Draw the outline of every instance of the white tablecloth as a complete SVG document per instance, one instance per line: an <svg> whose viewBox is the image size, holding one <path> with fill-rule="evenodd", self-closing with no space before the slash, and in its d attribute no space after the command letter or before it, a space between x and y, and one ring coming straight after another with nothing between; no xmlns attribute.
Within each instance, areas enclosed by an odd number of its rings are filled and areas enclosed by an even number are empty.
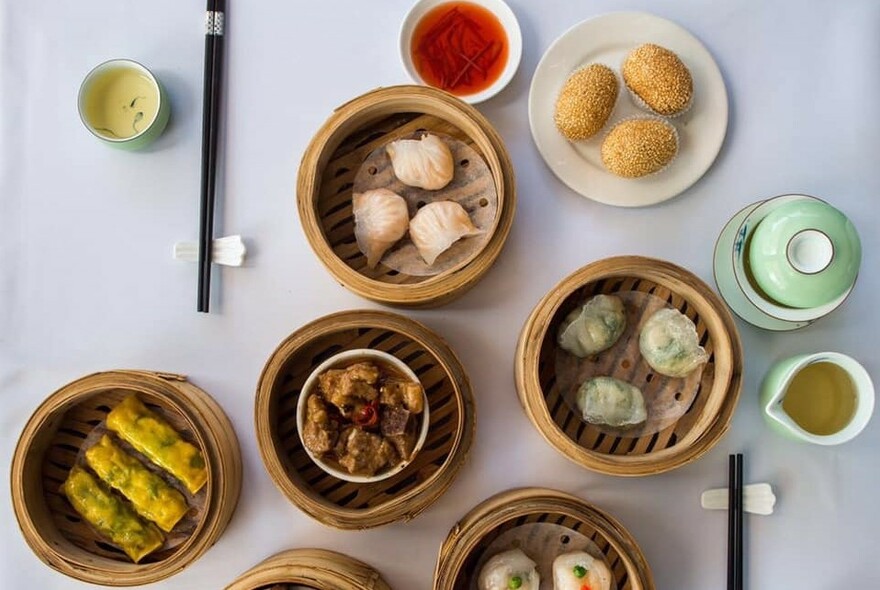
<svg viewBox="0 0 880 590"><path fill-rule="evenodd" d="M227 533L197 563L155 588L219 589L265 557L282 549L309 546L332 548L369 561L399 590L429 589L439 545L458 518L489 495L516 486L541 485L576 493L618 517L640 542L661 590L714 590L725 585L726 517L699 508L700 491L725 484L727 453L745 452L747 480L773 482L780 497L776 515L747 518L747 587L754 589L880 588L879 419L852 443L832 449L798 445L768 432L759 415L755 392L770 362L797 353L830 349L854 355L878 378L880 177L878 170L880 71L880 4L871 0L836 2L715 0L635 1L511 0L525 37L522 65L509 88L480 108L505 138L516 168L520 208L508 244L492 271L467 296L439 310L406 312L447 337L471 375L478 407L478 430L470 459L447 494L415 521L364 532L337 532L307 518L274 487L259 457L252 420L255 384L269 352L291 331L318 316L345 309L378 307L340 288L307 246L295 209L296 166L310 138L335 106L374 87L407 82L397 56L397 31L410 0L296 2L276 0L231 0L228 24L228 78L218 235L240 233L248 239L250 253L246 267L221 271L211 315L196 314L196 266L170 260L174 241L197 238L204 8L199 2L107 0L0 0L0 471L7 474L14 444L29 415L50 392L85 373L114 368L146 368L187 374L222 404L238 431L245 463L242 499ZM725 221L744 205L765 197L797 190L826 198L852 217L864 242L863 271L852 297L834 315L796 334L769 334L739 322L746 358L745 383L731 431L713 451L696 463L660 477L616 479L580 469L546 445L516 403L512 359L520 326L539 298L564 276L592 260L623 253L654 255L684 265L711 283L712 244ZM624 210L592 203L564 188L544 166L530 138L525 107L530 77L542 53L557 36L581 19L618 9L650 10L684 25L705 42L724 72L732 107L727 140L716 163L699 183L675 200L648 209ZM76 95L81 78L95 64L115 56L135 58L154 70L169 88L173 114L169 129L152 148L140 154L111 150L90 137L76 116ZM32 554L17 530L6 484L0 488L0 587L77 589L88 586L55 573Z"/></svg>

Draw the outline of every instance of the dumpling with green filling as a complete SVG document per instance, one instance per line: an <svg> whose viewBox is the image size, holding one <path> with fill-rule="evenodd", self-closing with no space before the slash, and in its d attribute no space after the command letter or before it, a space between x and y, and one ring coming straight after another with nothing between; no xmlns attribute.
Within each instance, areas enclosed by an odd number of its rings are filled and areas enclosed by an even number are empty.
<svg viewBox="0 0 880 590"><path fill-rule="evenodd" d="M584 420L592 424L603 424L615 427L631 427L645 422L647 418L647 413L643 394L636 386L611 377L601 376L587 380L582 384L577 393L577 405L582 414Z"/></svg>
<svg viewBox="0 0 880 590"><path fill-rule="evenodd" d="M709 356L699 342L699 336L693 321L676 309L664 308L654 313L643 325L639 340L640 351L644 359L656 372L671 377L684 377L708 361Z"/></svg>
<svg viewBox="0 0 880 590"><path fill-rule="evenodd" d="M601 560L586 552L571 552L560 555L554 560L552 568L553 572L554 590L610 590L612 583L612 575L607 565Z"/></svg>
<svg viewBox="0 0 880 590"><path fill-rule="evenodd" d="M608 349L615 344L624 332L626 325L626 316L623 303L618 297L601 294L593 297L582 306L570 312L560 325L556 340L561 348L578 357L584 358Z"/></svg>
<svg viewBox="0 0 880 590"><path fill-rule="evenodd" d="M538 590L540 586L540 579L536 567L536 563L522 551L518 549L513 549L496 555L489 559L480 571L478 586L478 590Z"/></svg>

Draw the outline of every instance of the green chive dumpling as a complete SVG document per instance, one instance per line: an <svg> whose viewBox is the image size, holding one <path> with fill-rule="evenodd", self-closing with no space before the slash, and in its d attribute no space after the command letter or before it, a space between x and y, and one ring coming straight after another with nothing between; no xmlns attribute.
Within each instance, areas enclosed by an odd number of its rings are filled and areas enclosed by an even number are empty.
<svg viewBox="0 0 880 590"><path fill-rule="evenodd" d="M626 315L623 303L618 297L600 294L593 297L582 306L570 312L561 323L557 336L558 345L568 352L582 359L608 349L615 344L626 328Z"/></svg>
<svg viewBox="0 0 880 590"><path fill-rule="evenodd" d="M585 421L594 424L603 424L615 427L628 427L637 425L645 422L647 418L647 412L643 395L637 387L612 377L600 376L585 381L580 387L577 393L577 405Z"/></svg>
<svg viewBox="0 0 880 590"><path fill-rule="evenodd" d="M554 590L581 590L585 588L592 590L610 590L613 578L610 570L604 562L585 552L570 552L558 556L554 561L552 566L554 583Z"/></svg>
<svg viewBox="0 0 880 590"><path fill-rule="evenodd" d="M536 563L522 551L518 549L513 549L496 555L489 559L482 568L480 572L478 586L478 590L538 590L540 586L540 579L536 567Z"/></svg>
<svg viewBox="0 0 880 590"><path fill-rule="evenodd" d="M639 340L640 351L644 359L656 372L671 377L684 377L709 360L709 356L699 342L699 336L693 322L678 310L670 308L663 308L653 314L643 325Z"/></svg>

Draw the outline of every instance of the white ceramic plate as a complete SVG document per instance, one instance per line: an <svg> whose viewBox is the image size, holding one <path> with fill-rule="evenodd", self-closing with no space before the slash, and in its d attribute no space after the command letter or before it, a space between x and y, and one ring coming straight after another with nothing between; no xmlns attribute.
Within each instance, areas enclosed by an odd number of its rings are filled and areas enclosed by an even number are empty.
<svg viewBox="0 0 880 590"><path fill-rule="evenodd" d="M573 190L586 197L605 204L628 207L648 206L673 198L694 184L712 165L724 141L728 119L728 99L723 77L712 56L697 38L675 23L647 13L620 12L607 14L582 22L570 29L554 42L541 59L533 77L529 97L529 120L534 141L545 162L558 178ZM639 179L624 179L607 172L601 161L600 144L613 123L622 119L647 113L635 106L620 78L620 67L629 50L643 43L655 43L676 52L690 70L694 81L694 104L687 113L671 120L679 132L681 145L678 157L665 171ZM575 70L591 63L603 63L616 71L622 88L607 128L588 141L571 143L556 130L553 118L557 97L565 81Z"/></svg>
<svg viewBox="0 0 880 590"><path fill-rule="evenodd" d="M740 228L745 220L762 202L758 202L750 205L741 210L729 220L723 229L715 245L713 270L716 284L722 297L733 312L743 320L757 327L772 331L791 331L807 326L811 322L794 322L785 320L768 315L755 306L745 295L735 275L733 259L737 241L742 239L739 235Z"/></svg>
<svg viewBox="0 0 880 590"><path fill-rule="evenodd" d="M482 102L492 97L502 90L512 80L521 60L522 48L522 35L516 16L504 0L466 0L488 10L496 16L506 32L508 41L508 59L504 69L496 82L484 90L473 94L456 96L462 100L474 104ZM427 85L418 73L413 63L411 52L411 39L416 26L426 13L437 6L450 2L450 0L418 0L403 20L399 35L399 50L403 67L412 80L418 84Z"/></svg>

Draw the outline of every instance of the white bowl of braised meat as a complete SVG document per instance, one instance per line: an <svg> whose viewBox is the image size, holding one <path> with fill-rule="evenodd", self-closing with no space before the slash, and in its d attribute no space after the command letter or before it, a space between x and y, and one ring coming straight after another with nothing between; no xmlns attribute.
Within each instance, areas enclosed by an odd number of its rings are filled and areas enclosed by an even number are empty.
<svg viewBox="0 0 880 590"><path fill-rule="evenodd" d="M429 424L429 409L424 389L415 373L401 360L385 352L369 349L355 349L336 354L318 365L304 383L297 405L297 429L304 448L315 463L328 474L346 481L362 483L381 481L399 473L410 464L425 442Z"/></svg>

